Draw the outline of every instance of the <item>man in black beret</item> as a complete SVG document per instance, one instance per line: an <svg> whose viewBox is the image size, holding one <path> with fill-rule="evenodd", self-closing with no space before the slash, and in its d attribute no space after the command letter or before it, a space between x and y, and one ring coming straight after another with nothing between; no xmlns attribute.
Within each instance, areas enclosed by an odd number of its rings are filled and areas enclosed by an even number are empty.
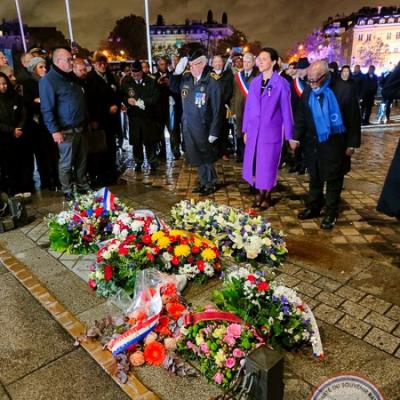
<svg viewBox="0 0 400 400"><path fill-rule="evenodd" d="M156 81L143 73L142 65L139 61L135 61L132 65L132 76L126 76L122 82L121 87L124 103L127 108L129 123L130 144L133 146L133 151L135 162L135 171L140 172L144 159L143 144L145 147L147 160L153 173L157 169L156 153L156 145L158 138L158 128L154 116L157 103L159 99L159 91Z"/></svg>

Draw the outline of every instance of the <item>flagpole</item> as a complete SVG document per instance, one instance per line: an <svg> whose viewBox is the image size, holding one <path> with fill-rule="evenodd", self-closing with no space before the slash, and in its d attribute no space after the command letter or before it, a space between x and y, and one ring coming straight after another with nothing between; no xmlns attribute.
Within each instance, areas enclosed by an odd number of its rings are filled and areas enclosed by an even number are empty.
<svg viewBox="0 0 400 400"><path fill-rule="evenodd" d="M150 70L151 74L153 72L152 67L153 69L152 62L151 42L150 35L150 28L149 15L149 11L148 0L144 0L145 2L145 15L146 27L147 47L148 61L150 66Z"/></svg>
<svg viewBox="0 0 400 400"><path fill-rule="evenodd" d="M70 10L69 0L65 0L65 4L66 8L67 18L69 33L70 40L71 44L71 49L73 46L74 39L73 37L72 24Z"/></svg>
<svg viewBox="0 0 400 400"><path fill-rule="evenodd" d="M25 39L25 35L22 21L20 9L18 0L15 0L17 11L18 18L19 22L20 32L21 37L24 50L24 52L27 52L27 48Z"/></svg>

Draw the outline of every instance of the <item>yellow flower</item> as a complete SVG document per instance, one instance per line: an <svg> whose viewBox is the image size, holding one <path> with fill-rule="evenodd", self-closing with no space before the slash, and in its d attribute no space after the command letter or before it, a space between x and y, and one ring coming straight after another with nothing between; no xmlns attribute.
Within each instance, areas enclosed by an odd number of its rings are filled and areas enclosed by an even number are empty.
<svg viewBox="0 0 400 400"><path fill-rule="evenodd" d="M170 244L170 239L166 236L162 236L164 237L160 237L157 241L157 244L160 249L164 249L168 247Z"/></svg>
<svg viewBox="0 0 400 400"><path fill-rule="evenodd" d="M153 242L154 242L165 236L164 232L162 231L157 231L153 233L151 237Z"/></svg>
<svg viewBox="0 0 400 400"><path fill-rule="evenodd" d="M197 346L199 346L204 342L204 338L202 334L200 333L196 335L195 340Z"/></svg>
<svg viewBox="0 0 400 400"><path fill-rule="evenodd" d="M223 327L217 328L215 329L212 335L214 338L219 339L217 338L222 339L222 338L226 333L226 327L222 326Z"/></svg>
<svg viewBox="0 0 400 400"><path fill-rule="evenodd" d="M216 257L215 251L209 248L207 248L202 251L201 255L203 259L203 260L207 261L211 261L215 259Z"/></svg>
<svg viewBox="0 0 400 400"><path fill-rule="evenodd" d="M215 360L216 364L220 367L222 367L224 362L226 358L225 354L223 350L224 349L219 349L216 355L215 356Z"/></svg>
<svg viewBox="0 0 400 400"><path fill-rule="evenodd" d="M174 250L174 254L179 257L182 256L187 257L190 255L191 251L190 247L187 245L178 245Z"/></svg>
<svg viewBox="0 0 400 400"><path fill-rule="evenodd" d="M196 237L194 239L194 245L197 247L201 247L203 246L203 242L199 239Z"/></svg>

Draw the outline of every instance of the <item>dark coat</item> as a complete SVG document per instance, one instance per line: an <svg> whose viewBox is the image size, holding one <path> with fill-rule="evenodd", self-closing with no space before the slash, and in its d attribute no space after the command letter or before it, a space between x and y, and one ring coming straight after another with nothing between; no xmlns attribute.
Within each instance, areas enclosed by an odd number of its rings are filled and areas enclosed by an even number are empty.
<svg viewBox="0 0 400 400"><path fill-rule="evenodd" d="M144 75L141 83L137 83L132 77L128 76L123 79L121 89L124 103L127 108L128 117L130 122L130 136L134 135L141 134L145 143L156 142L158 139L158 134L159 130L156 121L156 108L160 95L157 83L154 79ZM144 101L145 109L143 110L136 106L129 105L128 98L140 99Z"/></svg>
<svg viewBox="0 0 400 400"><path fill-rule="evenodd" d="M390 100L395 99L400 99L400 66L399 64L387 78L382 88L382 94L385 98Z"/></svg>
<svg viewBox="0 0 400 400"><path fill-rule="evenodd" d="M159 99L157 106L157 114L158 114L157 118L161 123L165 123L169 118L169 99L171 92L169 88L170 72L167 72L164 77L159 71L154 76L154 78L157 83L160 94Z"/></svg>
<svg viewBox="0 0 400 400"><path fill-rule="evenodd" d="M111 106L116 105L119 107L121 101L119 95L115 79L111 72L107 71L106 76L107 81L100 76L93 68L87 75L86 84L89 117L90 121L95 121L99 123L99 128L106 129L112 129L116 132L119 126L119 113L114 114L110 114L109 110Z"/></svg>
<svg viewBox="0 0 400 400"><path fill-rule="evenodd" d="M359 98L361 98L363 84L365 77L365 75L361 72L360 72L356 74L352 73L352 78L354 82L356 90L356 92Z"/></svg>
<svg viewBox="0 0 400 400"><path fill-rule="evenodd" d="M301 98L301 101L296 113L294 139L298 140L303 144L305 160L309 173L313 176L317 176L324 181L334 180L350 171L350 158L345 155L346 148L350 147L357 148L360 146L361 136L361 120L357 97L354 86L340 79L336 79L331 82L330 86L334 93L338 101L346 131L344 134L339 134L331 135L327 141L322 143L318 143L318 138L311 110L309 106L310 87L306 87Z"/></svg>
<svg viewBox="0 0 400 400"><path fill-rule="evenodd" d="M224 71L219 75L215 72L211 72L211 76L216 80L217 80L220 86L221 96L221 100L222 106L227 105L229 106L233 95L233 83L234 77L231 70L229 69L228 69ZM224 106L221 112L225 113L226 110Z"/></svg>
<svg viewBox="0 0 400 400"><path fill-rule="evenodd" d="M367 74L366 74L362 83L361 96L362 99L369 99L374 98L377 92L378 88L378 77L374 74L373 73L372 77Z"/></svg>
<svg viewBox="0 0 400 400"><path fill-rule="evenodd" d="M183 114L182 115L182 130L185 146L185 155L189 163L196 165L211 163L215 162L218 158L218 153L215 145L209 143L208 138L210 136L218 137L220 132L221 96L220 86L216 80L212 77L210 69L206 66L199 81L195 83L193 76L189 73L185 73L181 76L173 76L170 87L173 91L181 93ZM196 104L200 101L200 105Z"/></svg>
<svg viewBox="0 0 400 400"><path fill-rule="evenodd" d="M377 205L377 210L389 216L400 218L400 140L399 142L392 161L387 175L385 181L382 192Z"/></svg>

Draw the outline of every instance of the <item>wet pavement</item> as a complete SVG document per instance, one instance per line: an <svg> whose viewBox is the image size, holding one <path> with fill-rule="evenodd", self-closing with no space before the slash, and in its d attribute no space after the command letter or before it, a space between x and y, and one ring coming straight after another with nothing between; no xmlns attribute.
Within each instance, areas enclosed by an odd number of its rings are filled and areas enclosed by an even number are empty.
<svg viewBox="0 0 400 400"><path fill-rule="evenodd" d="M400 228L399 223L376 212L375 207L389 164L399 137L399 128L380 130L370 128L363 133L363 145L353 159L353 170L346 179L341 213L337 226L330 232L321 231L318 221L300 222L295 215L302 209L308 178L281 170L278 186L273 195L276 204L264 213L276 229L282 229L287 235L289 256L279 272L279 280L296 289L313 310L320 326L325 353L325 360L317 360L312 357L310 349L285 354L285 400L303 400L309 396L311 389L328 377L341 371L352 371L366 376L386 393L388 400L400 400L400 292ZM81 257L55 253L48 249L47 226L43 219L49 212L59 212L65 205L60 194L44 192L35 196L28 210L37 217L33 223L23 228L0 236L0 243L22 263L26 265L37 279L61 305L84 324L89 324L95 319L119 311L93 293L85 283L93 256ZM168 220L169 209L182 198L198 198L190 192L196 181L196 171L180 160L165 163L155 175L127 171L121 184L111 190L134 207L152 209ZM219 391L201 379L192 380L174 377L159 368L146 367L135 370L135 374L147 389L135 382L141 394L130 398L153 399L153 393L160 398L173 400L208 399ZM240 165L233 161L221 162L217 166L223 187L210 198L220 203L247 208L253 200L241 178ZM217 279L205 285L189 285L184 296L195 305L204 305L210 302L211 293L220 283ZM42 374L35 386L47 388L48 375ZM53 328L48 328L49 343L54 343L58 337ZM5 319L12 325L13 315L5 315ZM40 308L33 310L32 315L43 313ZM6 341L13 340L5 330ZM31 381L26 380L27 388L33 387ZM92 396L86 398L120 398ZM59 347L53 351L62 351L62 341ZM114 390L112 385L103 393ZM225 259L225 266L233 262ZM92 383L88 378L86 388Z"/></svg>

